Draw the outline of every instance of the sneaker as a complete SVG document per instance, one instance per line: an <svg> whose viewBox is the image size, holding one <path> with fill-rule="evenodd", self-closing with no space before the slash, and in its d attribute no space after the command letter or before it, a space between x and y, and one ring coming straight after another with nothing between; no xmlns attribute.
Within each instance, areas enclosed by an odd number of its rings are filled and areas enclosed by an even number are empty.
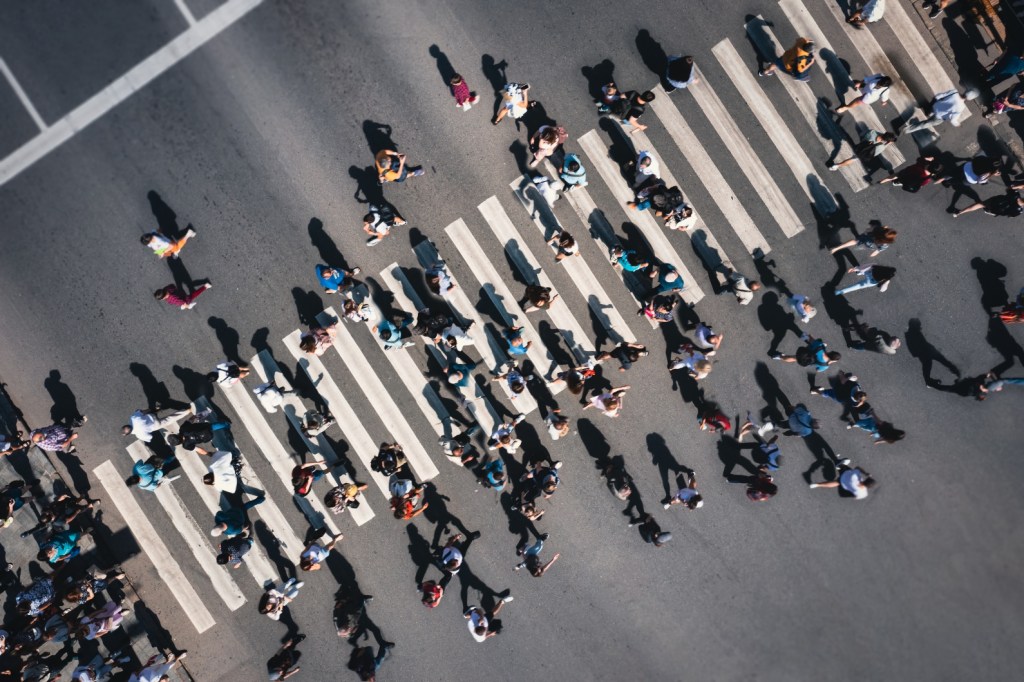
<svg viewBox="0 0 1024 682"><path fill-rule="evenodd" d="M560 461L555 461L552 465L552 467L556 469L560 469L562 465L562 461L558 460Z"/></svg>
<svg viewBox="0 0 1024 682"><path fill-rule="evenodd" d="M943 9L936 4L929 13L929 18L934 19L943 13Z"/></svg>
<svg viewBox="0 0 1024 682"><path fill-rule="evenodd" d="M768 353L768 356L772 359L776 360L781 359L782 355L779 351L772 351Z"/></svg>
<svg viewBox="0 0 1024 682"><path fill-rule="evenodd" d="M851 459L849 458L842 458L837 461L836 464L840 466L847 466L851 463Z"/></svg>
<svg viewBox="0 0 1024 682"><path fill-rule="evenodd" d="M514 597L510 594L503 597L502 596L501 601L504 603L509 603L513 601Z"/></svg>
<svg viewBox="0 0 1024 682"><path fill-rule="evenodd" d="M361 270L361 268L357 266L358 267L354 267L349 271L353 274L351 275L356 275L360 274Z"/></svg>
<svg viewBox="0 0 1024 682"><path fill-rule="evenodd" d="M421 168L414 171L410 174L414 177L421 176L425 174L425 171Z"/></svg>
<svg viewBox="0 0 1024 682"><path fill-rule="evenodd" d="M839 166L835 164L831 164L833 165L828 166L828 170L831 171L837 171L839 167Z"/></svg>
<svg viewBox="0 0 1024 682"><path fill-rule="evenodd" d="M72 421L73 427L78 428L82 426L88 421L88 417L85 415L81 415L77 417Z"/></svg>
<svg viewBox="0 0 1024 682"><path fill-rule="evenodd" d="M372 246L377 244L381 241L379 237L371 237L366 243L368 246Z"/></svg>
<svg viewBox="0 0 1024 682"><path fill-rule="evenodd" d="M758 76L763 77L773 76L775 74L774 70L772 71L767 71L763 69L759 69L757 73L758 73Z"/></svg>
<svg viewBox="0 0 1024 682"><path fill-rule="evenodd" d="M663 508L667 510L671 508L672 505L669 503L665 503L664 505L663 503Z"/></svg>
<svg viewBox="0 0 1024 682"><path fill-rule="evenodd" d="M185 237L187 237L191 238L197 236L196 232L192 227L188 228L185 234Z"/></svg>
<svg viewBox="0 0 1024 682"><path fill-rule="evenodd" d="M513 421L513 426L517 425L526 419L526 415L521 413L517 415Z"/></svg>
<svg viewBox="0 0 1024 682"><path fill-rule="evenodd" d="M525 563L521 563L517 565L514 568L515 571L518 571L525 567L526 564Z"/></svg>
<svg viewBox="0 0 1024 682"><path fill-rule="evenodd" d="M544 533L539 536L539 540L545 541L549 539L549 533Z"/></svg>
<svg viewBox="0 0 1024 682"><path fill-rule="evenodd" d="M477 104L480 100L480 96L478 95L472 95L472 96L469 101L470 104Z"/></svg>

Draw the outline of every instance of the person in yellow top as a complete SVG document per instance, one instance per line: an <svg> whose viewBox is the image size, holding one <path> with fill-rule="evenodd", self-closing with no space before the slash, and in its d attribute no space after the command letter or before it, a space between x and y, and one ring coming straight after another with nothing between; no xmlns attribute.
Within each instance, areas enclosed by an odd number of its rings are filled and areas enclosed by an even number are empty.
<svg viewBox="0 0 1024 682"><path fill-rule="evenodd" d="M809 39L801 37L797 39L793 47L785 51L780 59L769 63L766 67L758 71L758 76L773 76L780 65L784 71L798 80L805 81L810 78L810 67L815 63L814 50L815 44Z"/></svg>
<svg viewBox="0 0 1024 682"><path fill-rule="evenodd" d="M404 182L410 173L413 177L424 175L423 166L409 166L406 162L406 155L393 150L383 149L375 155L375 164L380 183L393 182Z"/></svg>

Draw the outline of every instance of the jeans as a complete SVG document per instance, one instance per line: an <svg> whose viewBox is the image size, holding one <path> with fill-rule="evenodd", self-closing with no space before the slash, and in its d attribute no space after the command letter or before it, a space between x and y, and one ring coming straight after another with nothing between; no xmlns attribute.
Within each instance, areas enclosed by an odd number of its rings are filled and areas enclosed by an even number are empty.
<svg viewBox="0 0 1024 682"><path fill-rule="evenodd" d="M877 286L879 283L872 278L870 274L865 274L862 280L851 285L835 291L837 296L852 292L858 290Z"/></svg>
<svg viewBox="0 0 1024 682"><path fill-rule="evenodd" d="M265 495L262 491L258 491L260 494L253 499L247 502L243 503L242 508L243 512L248 510L260 504L266 500Z"/></svg>
<svg viewBox="0 0 1024 682"><path fill-rule="evenodd" d="M543 550L544 540L538 539L533 545L526 549L524 555L528 557L531 556L537 556Z"/></svg>
<svg viewBox="0 0 1024 682"><path fill-rule="evenodd" d="M210 427L212 431L225 430L230 428L230 423L226 421L218 421L210 423Z"/></svg>

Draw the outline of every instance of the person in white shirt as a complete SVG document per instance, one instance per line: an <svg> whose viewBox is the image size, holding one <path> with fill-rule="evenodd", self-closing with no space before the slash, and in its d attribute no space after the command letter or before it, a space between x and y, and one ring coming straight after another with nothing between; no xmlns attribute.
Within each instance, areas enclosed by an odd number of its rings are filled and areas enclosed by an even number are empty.
<svg viewBox="0 0 1024 682"><path fill-rule="evenodd" d="M842 114L852 108L864 105L869 105L880 100L884 107L889 101L891 87L893 82L890 77L879 74L874 74L860 81L853 81L853 88L859 92L859 96L847 104L835 108L835 114Z"/></svg>
<svg viewBox="0 0 1024 682"><path fill-rule="evenodd" d="M135 436L144 443L151 443L154 433L163 430L179 421L189 414L195 414L195 407L193 403L189 408L175 411L161 419L158 415L159 410L141 409L134 412L130 418L130 423L122 427L122 434Z"/></svg>
<svg viewBox="0 0 1024 682"><path fill-rule="evenodd" d="M714 356L722 342L724 335L720 333L716 333L713 328L703 322L699 322L695 331L695 341L694 345L703 350L708 357Z"/></svg>
<svg viewBox="0 0 1024 682"><path fill-rule="evenodd" d="M461 352L466 346L474 345L475 341L472 337L467 334L466 330L461 327L457 324L453 323L443 330L439 336L434 340L436 345L443 343L449 347Z"/></svg>
<svg viewBox="0 0 1024 682"><path fill-rule="evenodd" d="M204 484L212 486L216 489L231 494L235 493L238 487L238 478L241 465L230 451L217 451L210 455L211 460L208 466L208 473L204 475L203 480Z"/></svg>
<svg viewBox="0 0 1024 682"><path fill-rule="evenodd" d="M509 455L515 455L522 442L519 438L514 438L515 427L526 417L520 413L511 423L501 423L495 426L490 438L487 443L488 450L505 449Z"/></svg>
<svg viewBox="0 0 1024 682"><path fill-rule="evenodd" d="M489 612L484 611L480 606L471 606L464 613L464 618L468 620L468 628L475 641L479 642L483 642L492 637L497 635L498 631L490 629L489 618L495 618L505 604L511 602L514 598L510 595L506 595L499 600L493 609Z"/></svg>
<svg viewBox="0 0 1024 682"><path fill-rule="evenodd" d="M571 424L569 419L561 414L561 409L554 409L546 416L545 421L549 436L555 441L568 435L571 429Z"/></svg>
<svg viewBox="0 0 1024 682"><path fill-rule="evenodd" d="M812 305L807 297L802 295L793 295L788 300L790 306L803 323L807 323L815 316L817 312L816 308Z"/></svg>
<svg viewBox="0 0 1024 682"><path fill-rule="evenodd" d="M143 664L143 668L130 676L129 682L161 682L166 679L170 671L179 665L180 660L186 658L187 652L179 654L165 654L163 663L156 664L159 654L155 654L151 657Z"/></svg>
<svg viewBox="0 0 1024 682"><path fill-rule="evenodd" d="M285 391L271 382L259 386L252 391L258 398L265 411L269 413L276 413L278 408L283 404L285 395L295 391Z"/></svg>
<svg viewBox="0 0 1024 682"><path fill-rule="evenodd" d="M286 606L292 602L297 597L299 589L305 584L293 577L279 587L270 586L264 594L259 603L258 610L276 622L280 620Z"/></svg>
<svg viewBox="0 0 1024 682"><path fill-rule="evenodd" d="M680 488L663 507L669 510L672 506L681 505L688 510L694 510L700 508L703 504L703 498L701 494L697 489L696 481L694 473L692 471L687 474L681 474L679 478Z"/></svg>
<svg viewBox="0 0 1024 682"><path fill-rule="evenodd" d="M251 369L248 365L240 364L226 360L217 365L214 371L207 374L207 380L211 382L215 382L224 386L230 386L235 384L249 375Z"/></svg>
<svg viewBox="0 0 1024 682"><path fill-rule="evenodd" d="M746 277L734 270L729 270L727 276L731 289L740 305L747 305L754 299L754 292L758 291L761 287L760 283L754 280L748 280Z"/></svg>
<svg viewBox="0 0 1024 682"><path fill-rule="evenodd" d="M868 497L870 489L874 487L876 483L875 479L861 468L850 468L850 459L841 459L838 463L837 470L839 474L837 480L827 481L819 483L809 483L809 488L835 488L840 487L856 499L863 499Z"/></svg>
<svg viewBox="0 0 1024 682"><path fill-rule="evenodd" d="M676 350L679 356L670 358L668 368L670 372L685 368L690 376L695 380L700 380L706 378L713 368L711 361L707 360L704 354L700 353L691 344L685 344Z"/></svg>
<svg viewBox="0 0 1024 682"><path fill-rule="evenodd" d="M660 166L658 162L649 151L640 151L635 162L636 175L634 181L634 187L638 188L651 180L655 180L660 177Z"/></svg>

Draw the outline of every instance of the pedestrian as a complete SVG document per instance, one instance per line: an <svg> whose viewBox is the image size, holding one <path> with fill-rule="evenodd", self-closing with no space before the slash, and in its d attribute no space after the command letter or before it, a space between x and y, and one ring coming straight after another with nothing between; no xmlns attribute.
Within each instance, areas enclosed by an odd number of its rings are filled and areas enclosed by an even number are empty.
<svg viewBox="0 0 1024 682"><path fill-rule="evenodd" d="M660 263L649 268L648 275L650 282L651 288L643 300L650 300L665 294L671 295L671 294L684 291L685 283L682 277L673 265L666 263Z"/></svg>
<svg viewBox="0 0 1024 682"><path fill-rule="evenodd" d="M407 465L408 462L401 444L384 442L380 446L378 454L371 461L371 469L389 477Z"/></svg>
<svg viewBox="0 0 1024 682"><path fill-rule="evenodd" d="M145 460L140 460L133 465L132 474L125 481L128 487L137 486L140 490L153 491L168 480L164 478L164 467L174 462L176 457L172 456L166 459L154 455Z"/></svg>
<svg viewBox="0 0 1024 682"><path fill-rule="evenodd" d="M982 395L993 392L1000 392L1007 385L1024 385L1024 378L995 378L993 374L982 387Z"/></svg>
<svg viewBox="0 0 1024 682"><path fill-rule="evenodd" d="M23 590L17 593L15 597L16 609L19 615L35 618L50 610L51 606L56 602L57 594L51 577L44 575L33 580L31 584Z"/></svg>
<svg viewBox="0 0 1024 682"><path fill-rule="evenodd" d="M350 660L348 664L349 669L356 673L362 682L376 682L375 674L389 654L391 649L396 645L392 643L381 643L376 656L370 646L355 647L350 656Z"/></svg>
<svg viewBox="0 0 1024 682"><path fill-rule="evenodd" d="M749 500L756 502L767 501L776 495L778 491L777 485L774 483L773 476L769 473L767 465L761 465L754 476L744 477L747 484L746 494Z"/></svg>
<svg viewBox="0 0 1024 682"><path fill-rule="evenodd" d="M519 414L511 422L502 422L495 425L491 435L487 443L488 450L505 449L509 455L515 455L522 442L519 438L514 438L516 428L525 418L525 414Z"/></svg>
<svg viewBox="0 0 1024 682"><path fill-rule="evenodd" d="M425 175L422 166L411 166L407 164L406 155L390 149L381 149L375 156L375 165L377 170L379 183L382 184L390 182L403 182L410 176L415 177Z"/></svg>
<svg viewBox="0 0 1024 682"><path fill-rule="evenodd" d="M461 569L464 562L464 556L471 542L481 536L478 531L469 534L468 539L459 533L449 537L444 546L435 552L435 560L444 574L440 583L443 588Z"/></svg>
<svg viewBox="0 0 1024 682"><path fill-rule="evenodd" d="M703 322L698 322L697 326L694 333L694 346L701 349L707 357L714 356L719 348L724 338L724 334L715 332L713 328Z"/></svg>
<svg viewBox="0 0 1024 682"><path fill-rule="evenodd" d="M72 582L64 592L62 600L73 607L87 604L93 601L97 595L107 589L111 582L125 579L125 573L118 567L113 571L106 573L100 578L90 575Z"/></svg>
<svg viewBox="0 0 1024 682"><path fill-rule="evenodd" d="M83 617L75 628L75 633L80 639L95 640L105 636L119 627L123 620L125 611L118 602L110 601L99 609Z"/></svg>
<svg viewBox="0 0 1024 682"><path fill-rule="evenodd" d="M434 294L443 298L448 298L457 286L453 281L450 274L447 269L444 261L438 261L425 271L425 279L429 290Z"/></svg>
<svg viewBox="0 0 1024 682"><path fill-rule="evenodd" d="M787 355L777 351L769 351L769 357L788 363L796 363L804 367L813 367L818 372L827 371L830 366L838 362L841 358L841 354L837 351L827 351L827 345L823 340L812 337L805 333L801 338L807 345L798 348L794 355Z"/></svg>
<svg viewBox="0 0 1024 682"><path fill-rule="evenodd" d="M547 243L556 248L556 252L555 261L559 262L570 256L580 257L579 247L575 239L568 231L562 230L554 235Z"/></svg>
<svg viewBox="0 0 1024 682"><path fill-rule="evenodd" d="M703 506L703 498L697 487L697 483L694 472L680 475L680 486L678 491L663 506L666 510L674 506L681 505L688 510L696 510Z"/></svg>
<svg viewBox="0 0 1024 682"><path fill-rule="evenodd" d="M622 387L609 389L591 398L589 402L582 408L585 409L595 408L600 412L611 418L615 418L620 415L623 404L625 393L632 387L627 385Z"/></svg>
<svg viewBox="0 0 1024 682"><path fill-rule="evenodd" d="M799 403L788 410L788 428L783 434L792 436L795 435L805 438L814 433L820 426L819 420L815 419L807 408L803 403Z"/></svg>
<svg viewBox="0 0 1024 682"><path fill-rule="evenodd" d="M102 654L97 653L89 663L83 663L80 655L79 661L81 663L73 670L71 680L74 682L99 682L109 680L114 667L122 667L113 655L105 658Z"/></svg>
<svg viewBox="0 0 1024 682"><path fill-rule="evenodd" d="M171 670L180 665L180 661L186 657L187 651L176 655L172 653L163 655L164 660L163 663L156 663L160 654L155 654L148 659L138 671L130 676L129 682L169 682L170 678L168 674Z"/></svg>
<svg viewBox="0 0 1024 682"><path fill-rule="evenodd" d="M612 105L623 96L614 82L607 82L600 87L601 95L599 99L595 100L595 104L598 108L598 113L603 115L609 113Z"/></svg>
<svg viewBox="0 0 1024 682"><path fill-rule="evenodd" d="M628 525L631 527L638 526L642 539L649 544L653 544L656 548L660 548L672 539L672 533L663 531L652 515L648 513L643 516L639 521L631 521Z"/></svg>
<svg viewBox="0 0 1024 682"><path fill-rule="evenodd" d="M503 459L499 456L489 457L482 465L477 472L481 483L486 487L499 493L504 490L507 480L507 476ZM509 445L517 447L521 441L515 440ZM514 450L509 452L514 455Z"/></svg>
<svg viewBox="0 0 1024 682"><path fill-rule="evenodd" d="M867 0L860 9L856 10L847 18L847 22L859 29L864 29L868 23L874 23L880 20L884 16L886 0Z"/></svg>
<svg viewBox="0 0 1024 682"><path fill-rule="evenodd" d="M746 420L742 425L736 441L741 443L747 434L752 434L755 440L757 452L754 458L757 463L762 464L770 471L778 470L781 466L783 458L777 443L778 437L777 433L770 438L766 437L776 429L771 420L766 420L763 425L757 425L749 411Z"/></svg>
<svg viewBox="0 0 1024 682"><path fill-rule="evenodd" d="M179 428L177 434L168 434L165 439L168 445L175 448L180 447L188 451L193 451L201 455L208 456L212 453L200 445L212 442L215 432L230 429L230 424L227 420L208 421L212 411L208 410L188 418Z"/></svg>
<svg viewBox="0 0 1024 682"><path fill-rule="evenodd" d="M807 323L816 315L817 310L806 296L800 295L794 295L788 298L788 303L802 323Z"/></svg>
<svg viewBox="0 0 1024 682"><path fill-rule="evenodd" d="M668 94L676 89L684 89L691 85L700 82L697 76L693 56L672 55L667 58L667 65L665 75L665 79L670 87L664 89Z"/></svg>
<svg viewBox="0 0 1024 682"><path fill-rule="evenodd" d="M472 371L477 365L477 363L471 362L465 364L453 363L449 363L446 373L447 382L454 387L461 389L469 387L472 382Z"/></svg>
<svg viewBox="0 0 1024 682"><path fill-rule="evenodd" d="M472 326L473 322L471 320L469 325L465 328L456 323L453 323L443 330L434 340L435 345L441 348L445 348L459 352L464 351L468 346L475 345L475 339L466 332Z"/></svg>
<svg viewBox="0 0 1024 682"><path fill-rule="evenodd" d="M170 238L158 230L141 236L141 243L153 250L156 255L161 258L178 258L179 253L190 239L196 236L196 232L190 225L183 236L177 239Z"/></svg>
<svg viewBox="0 0 1024 682"><path fill-rule="evenodd" d="M1001 175L1003 165L1001 159L997 158L991 158L984 154L980 154L967 161L961 168L961 174L964 182L970 185L982 185L987 184L990 179Z"/></svg>
<svg viewBox="0 0 1024 682"><path fill-rule="evenodd" d="M499 631L491 628L490 619L496 618L505 604L510 602L514 599L510 594L498 600L493 610L486 611L479 606L471 606L464 612L464 616L468 621L469 630L475 641L479 642L483 642L492 637L497 635Z"/></svg>
<svg viewBox="0 0 1024 682"><path fill-rule="evenodd" d="M879 165L879 160L887 148L895 143L897 138L894 133L877 131L873 129L865 129L860 136L860 140L853 148L854 155L846 159L837 161L827 167L831 171L836 171L840 168L848 166L859 160L861 161L869 172L873 173Z"/></svg>
<svg viewBox="0 0 1024 682"><path fill-rule="evenodd" d="M305 635L298 634L286 641L282 646L267 662L268 678L271 682L275 682L287 679L300 671L302 667L298 666L299 652L294 648L305 639Z"/></svg>
<svg viewBox="0 0 1024 682"><path fill-rule="evenodd" d="M870 327L864 324L860 324L853 327L861 337L861 341L851 340L848 346L856 350L867 350L887 355L895 355L902 343L899 338L875 327Z"/></svg>
<svg viewBox="0 0 1024 682"><path fill-rule="evenodd" d="M891 77L879 73L868 76L861 80L852 80L852 86L860 95L848 103L835 108L835 114L840 115L853 108L874 103L880 101L883 107L889 103L890 91L893 81Z"/></svg>
<svg viewBox="0 0 1024 682"><path fill-rule="evenodd" d="M681 193L677 194L670 191L668 197L670 201L675 200L674 203L670 203L667 210L663 213L665 226L671 230L686 231L696 225L697 221L697 216L694 212L693 208L683 200Z"/></svg>
<svg viewBox="0 0 1024 682"><path fill-rule="evenodd" d="M520 478L520 483L523 484L519 494L519 506L541 495L546 499L552 497L557 490L560 483L558 472L562 465L561 461L554 461L550 466L544 465L536 465L528 469L526 473Z"/></svg>
<svg viewBox="0 0 1024 682"><path fill-rule="evenodd" d="M555 385L559 383L564 382L572 395L580 395L583 391L585 387L586 381L596 375L593 365L581 365L557 372L549 383L549 385Z"/></svg>
<svg viewBox="0 0 1024 682"><path fill-rule="evenodd" d="M1016 111L1024 110L1024 83L1018 82L1006 91L995 97L991 106L991 110L985 116L992 119L996 114L1009 113Z"/></svg>
<svg viewBox="0 0 1024 682"><path fill-rule="evenodd" d="M533 159L529 164L529 168L535 168L544 159L552 155L558 147L562 145L568 138L568 133L562 126L542 125L530 138L529 145L533 155Z"/></svg>
<svg viewBox="0 0 1024 682"><path fill-rule="evenodd" d="M649 91L638 92L633 90L622 93L622 97L614 102L610 108L610 113L620 120L620 124L630 126L630 133L645 131L648 127L639 121L645 112L647 104L654 100L655 96L653 92Z"/></svg>
<svg viewBox="0 0 1024 682"><path fill-rule="evenodd" d="M1011 50L1008 46L988 67L985 81L986 85L991 86L1009 77L1021 74L1024 70L1024 52L1019 47Z"/></svg>
<svg viewBox="0 0 1024 682"><path fill-rule="evenodd" d="M656 204L660 207L665 205L667 201L666 193L669 191L664 181L659 178L655 178L636 189L633 201L627 202L627 206L636 210L641 211L649 210Z"/></svg>
<svg viewBox="0 0 1024 682"><path fill-rule="evenodd" d="M421 487L412 489L409 495L401 496L395 496L391 498L390 504L394 517L399 520L410 520L420 515L429 507L429 503L423 500L423 489Z"/></svg>
<svg viewBox="0 0 1024 682"><path fill-rule="evenodd" d="M29 435L30 442L46 452L60 452L72 454L77 453L76 441L80 435L70 428L62 424L55 423L48 426L32 430Z"/></svg>
<svg viewBox="0 0 1024 682"><path fill-rule="evenodd" d="M388 236L393 228L405 225L407 221L392 207L386 204L377 205L369 204L370 212L363 216L363 231L370 236L366 243L369 247L375 245Z"/></svg>
<svg viewBox="0 0 1024 682"><path fill-rule="evenodd" d="M849 409L859 408L866 403L867 395L858 382L858 377L850 372L841 371L837 374L834 388L819 387L812 384L810 390L811 394L831 399Z"/></svg>
<svg viewBox="0 0 1024 682"><path fill-rule="evenodd" d="M414 319L412 315L408 315L401 320L397 324L387 319L383 319L376 325L372 327L372 331L377 335L385 351L397 349L407 348L415 345L411 338L411 332L407 329Z"/></svg>
<svg viewBox="0 0 1024 682"><path fill-rule="evenodd" d="M421 594L421 603L428 608L436 608L442 599L444 594L444 589L438 581L430 580L419 584L418 589Z"/></svg>
<svg viewBox="0 0 1024 682"><path fill-rule="evenodd" d="M215 525L210 532L211 537L218 537L222 535L229 539L243 534L249 534L251 530L251 525L246 519L246 512L265 501L265 496L258 496L243 504L241 508L234 506L217 511L214 517Z"/></svg>
<svg viewBox="0 0 1024 682"><path fill-rule="evenodd" d="M571 430L571 424L569 418L562 415L561 410L556 408L551 411L544 420L550 437L555 441L567 436Z"/></svg>
<svg viewBox="0 0 1024 682"><path fill-rule="evenodd" d="M203 483L213 487L217 490L232 494L238 489L239 478L242 466L241 456L232 452L218 450L211 454L206 473L203 478Z"/></svg>
<svg viewBox="0 0 1024 682"><path fill-rule="evenodd" d="M522 395L526 390L529 382L535 379L535 375L523 375L514 359L510 360L505 368L505 371L494 376L491 380L493 382L504 380L511 394L511 399L515 400L517 396Z"/></svg>
<svg viewBox="0 0 1024 682"><path fill-rule="evenodd" d="M455 104L464 111L468 111L475 104L479 102L480 98L476 93L470 91L468 84L460 74L455 74L449 81L451 92L455 100Z"/></svg>
<svg viewBox="0 0 1024 682"><path fill-rule="evenodd" d="M631 368L633 363L637 362L641 358L649 355L648 349L642 344L623 341L609 352L601 352L595 358L595 362L602 362L606 360L614 358L620 362L619 372L624 372Z"/></svg>
<svg viewBox="0 0 1024 682"><path fill-rule="evenodd" d="M16 452L27 448L32 444L31 440L22 440L23 432L19 430L11 434L4 434L0 433L0 457L7 456Z"/></svg>
<svg viewBox="0 0 1024 682"><path fill-rule="evenodd" d="M328 534L327 528L322 528L317 531L317 537L307 544L299 556L299 568L306 571L313 570L318 570L324 567L324 563L331 555L331 551L345 536L339 533L337 536L331 536L331 540L327 541L324 545L319 544L319 540Z"/></svg>
<svg viewBox="0 0 1024 682"><path fill-rule="evenodd" d="M362 492L368 488L368 484L361 484L353 482L345 482L328 491L324 498L324 504L334 515L342 513L348 508L358 508L361 503L359 499Z"/></svg>
<svg viewBox="0 0 1024 682"><path fill-rule="evenodd" d="M322 461L315 461L307 463L296 465L291 472L291 476L294 494L302 497L306 497L312 489L313 483L323 478L328 467L327 463Z"/></svg>
<svg viewBox="0 0 1024 682"><path fill-rule="evenodd" d="M525 341L523 337L523 327L519 326L514 326L502 331L502 334L506 341L508 353L513 356L519 356L526 355L533 341Z"/></svg>
<svg viewBox="0 0 1024 682"><path fill-rule="evenodd" d="M569 191L577 187L584 187L588 186L586 170L578 156L573 153L565 154L560 171L559 176L563 183L563 191Z"/></svg>
<svg viewBox="0 0 1024 682"><path fill-rule="evenodd" d="M988 215L996 217L1019 217L1024 210L1024 199L1017 190L1024 189L1024 183L1012 184L1006 193L988 198L953 212L953 217L958 217L963 214L982 209Z"/></svg>
<svg viewBox="0 0 1024 682"><path fill-rule="evenodd" d="M670 323L674 320L673 308L675 301L672 297L666 296L657 296L644 304L637 312L637 316L642 316L658 324Z"/></svg>
<svg viewBox="0 0 1024 682"><path fill-rule="evenodd" d="M333 617L337 631L338 637L352 640L362 630L366 612L366 605L374 598L369 595L363 595L357 591L352 592L342 589L336 594L333 612Z"/></svg>
<svg viewBox="0 0 1024 682"><path fill-rule="evenodd" d="M660 165L657 160L650 151L646 150L639 151L636 159L631 164L635 171L635 175L633 185L634 189L638 190L649 185L656 183L660 177Z"/></svg>
<svg viewBox="0 0 1024 682"><path fill-rule="evenodd" d="M830 254L834 254L843 249L854 248L870 251L869 257L873 258L883 251L889 248L896 238L897 231L881 224L882 223L874 219L871 223L871 230L865 234L859 235L854 239L845 242L830 249Z"/></svg>
<svg viewBox="0 0 1024 682"><path fill-rule="evenodd" d="M217 365L214 371L207 374L206 379L211 383L217 383L223 386L232 386L248 376L251 371L251 367L246 364L240 364L229 360L225 360Z"/></svg>
<svg viewBox="0 0 1024 682"><path fill-rule="evenodd" d="M53 533L48 540L41 545L36 560L53 565L62 563L79 555L81 551L77 544L83 533L69 529Z"/></svg>
<svg viewBox="0 0 1024 682"><path fill-rule="evenodd" d="M250 537L248 531L242 531L244 532L234 537L223 540L220 545L220 551L216 558L218 565L228 565L233 569L238 569L242 564L246 555L251 549L254 543L254 539Z"/></svg>
<svg viewBox="0 0 1024 682"><path fill-rule="evenodd" d="M968 92L962 95L954 88L935 95L931 103L931 112L924 120L907 125L902 131L909 134L936 127L947 120L953 127L959 127L962 114L966 111L966 98L972 98L973 92Z"/></svg>
<svg viewBox="0 0 1024 682"><path fill-rule="evenodd" d="M544 543L544 539L538 539L535 543L523 551L524 560L513 568L517 571L526 568L533 577L542 577L546 572L560 557L560 553L556 553L548 562L544 563L540 558L540 553L543 549Z"/></svg>
<svg viewBox="0 0 1024 682"><path fill-rule="evenodd" d="M612 248L610 255L612 265L619 267L626 272L636 272L641 271L649 267L650 263L644 259L631 249L625 250L620 246L616 246Z"/></svg>
<svg viewBox="0 0 1024 682"><path fill-rule="evenodd" d="M501 120L510 115L514 119L520 119L526 112L531 104L529 97L530 84L523 84L511 82L505 85L501 92L501 105L496 115L492 120L492 124L497 125Z"/></svg>
<svg viewBox="0 0 1024 682"><path fill-rule="evenodd" d="M740 305L747 305L754 299L754 292L760 290L761 284L755 280L749 280L740 273L731 269L727 273L727 277L729 285L737 300Z"/></svg>
<svg viewBox="0 0 1024 682"><path fill-rule="evenodd" d="M721 432L726 433L732 430L731 422L728 417L720 408L716 403L706 403L698 408L698 428L703 431L708 431L712 433Z"/></svg>
<svg viewBox="0 0 1024 682"><path fill-rule="evenodd" d="M266 589L258 604L258 611L267 616L272 620L279 621L285 609L298 595L300 588L305 584L292 576L279 587L272 585Z"/></svg>
<svg viewBox="0 0 1024 682"><path fill-rule="evenodd" d="M894 268L886 266L868 264L851 268L846 272L861 275L862 279L860 281L843 288L834 290L837 296L842 296L853 291L877 286L880 292L884 292L888 289L890 282L897 272Z"/></svg>
<svg viewBox="0 0 1024 682"><path fill-rule="evenodd" d="M836 480L809 483L809 488L835 488L839 487L855 499L864 499L869 495L869 491L876 485L875 479L869 474L859 467L851 468L849 459L840 459L837 469L838 475Z"/></svg>
<svg viewBox="0 0 1024 682"><path fill-rule="evenodd" d="M207 281L197 287L190 293L186 293L173 284L168 285L154 292L154 298L159 301L164 301L171 305L175 305L184 310L193 308L196 303L196 299L212 287L212 283Z"/></svg>
<svg viewBox="0 0 1024 682"><path fill-rule="evenodd" d="M285 395L295 393L294 389L288 390L278 386L272 382L266 382L256 387L252 391L259 401L261 405L267 413L272 414L276 413L279 407L283 406Z"/></svg>
<svg viewBox="0 0 1024 682"><path fill-rule="evenodd" d="M318 280L326 293L330 294L337 293L344 295L359 283L353 278L361 272L360 267L355 267L350 270L318 264L315 269Z"/></svg>
<svg viewBox="0 0 1024 682"><path fill-rule="evenodd" d="M309 331L305 332L300 336L299 347L303 352L317 356L321 356L332 346L337 335L337 323L336 321L324 326L314 323L309 326Z"/></svg>
<svg viewBox="0 0 1024 682"><path fill-rule="evenodd" d="M467 429L458 434L450 436L441 435L438 442L445 455L461 466L466 466L478 462L479 456L473 441L473 436L482 429L479 424L474 423ZM451 429L450 418L446 418L445 433L449 433Z"/></svg>
<svg viewBox="0 0 1024 682"><path fill-rule="evenodd" d="M798 80L806 82L810 77L810 68L815 62L814 50L815 46L814 41L800 36L791 48L785 51L779 59L769 62L766 66L758 71L758 76L769 76L774 75L777 68L781 67L783 71Z"/></svg>
<svg viewBox="0 0 1024 682"><path fill-rule="evenodd" d="M545 287L538 284L528 284L523 297L519 302L520 307L527 313L548 309L551 305L558 297L557 293L552 295L552 291L551 287Z"/></svg>
<svg viewBox="0 0 1024 682"><path fill-rule="evenodd" d="M692 344L684 344L676 350L674 355L670 357L668 368L671 373L684 368L691 378L698 381L707 377L713 369L713 365L704 354L697 351Z"/></svg>

